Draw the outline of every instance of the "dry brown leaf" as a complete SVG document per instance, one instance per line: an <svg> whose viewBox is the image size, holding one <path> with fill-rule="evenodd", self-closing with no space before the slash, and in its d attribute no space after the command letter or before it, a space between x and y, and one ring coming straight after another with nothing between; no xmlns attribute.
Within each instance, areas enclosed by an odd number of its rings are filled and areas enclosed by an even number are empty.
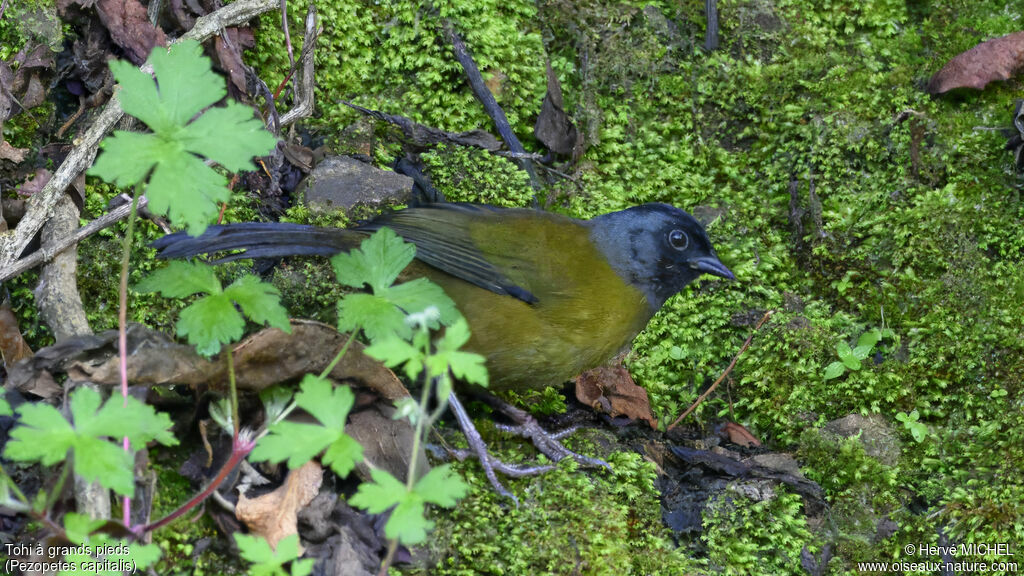
<svg viewBox="0 0 1024 576"><path fill-rule="evenodd" d="M752 447L761 446L761 442L751 433L744 427L733 422L726 422L722 428L722 435L726 437L729 441L737 445L745 447Z"/></svg>
<svg viewBox="0 0 1024 576"><path fill-rule="evenodd" d="M5 141L1 141L0 144L0 159L10 161L16 164L23 162L28 152L28 149L15 148Z"/></svg>
<svg viewBox="0 0 1024 576"><path fill-rule="evenodd" d="M648 397L645 389L635 384L628 371L623 366L604 366L583 372L576 380L576 396L580 402L614 416L624 415L632 419L639 419L645 421L653 428L657 429L657 422L651 411Z"/></svg>
<svg viewBox="0 0 1024 576"><path fill-rule="evenodd" d="M9 304L4 303L0 305L0 356L7 366L11 366L20 360L31 356L33 352L23 338L16 318Z"/></svg>
<svg viewBox="0 0 1024 576"><path fill-rule="evenodd" d="M234 349L235 370L239 387L246 390L259 390L297 378L307 373L319 373L331 361L348 337L330 326L315 321L291 320L291 334L272 328L264 329L240 342ZM130 330L130 353L128 361L129 380L138 385L198 384L226 381L226 366L221 362L208 360L200 356L190 347L171 342L166 338L138 338L145 344L134 346ZM363 346L355 341L329 376L340 381L353 381L390 401L408 396L408 392L395 375L380 363L362 353ZM119 361L112 345L106 358L97 359L94 354L70 365L66 372L74 379L112 385L119 383Z"/></svg>
<svg viewBox="0 0 1024 576"><path fill-rule="evenodd" d="M990 82L998 80L1007 80L1024 67L1024 30L984 42L952 58L945 66L930 79L927 89L930 94L941 94L957 88L970 88L981 90Z"/></svg>
<svg viewBox="0 0 1024 576"><path fill-rule="evenodd" d="M158 45L166 46L167 42L165 33L160 29L153 26L149 21L146 9L138 0L96 0L96 6L100 20L107 29L112 40L125 51L129 59L136 65L141 65L147 58L154 47Z"/></svg>
<svg viewBox="0 0 1024 576"><path fill-rule="evenodd" d="M232 83L241 95L247 93L244 64L242 56L243 51L253 47L255 43L253 32L248 28L227 28L224 34L216 36L214 46L217 59L221 68L227 72ZM224 35L228 37L226 42Z"/></svg>
<svg viewBox="0 0 1024 576"><path fill-rule="evenodd" d="M297 469L290 471L283 484L274 491L252 499L247 498L244 494L240 495L236 508L236 518L245 523L251 532L264 537L274 550L281 539L293 534L297 534L297 513L317 495L322 482L322 467L313 460ZM299 554L303 554L303 547L299 544Z"/></svg>

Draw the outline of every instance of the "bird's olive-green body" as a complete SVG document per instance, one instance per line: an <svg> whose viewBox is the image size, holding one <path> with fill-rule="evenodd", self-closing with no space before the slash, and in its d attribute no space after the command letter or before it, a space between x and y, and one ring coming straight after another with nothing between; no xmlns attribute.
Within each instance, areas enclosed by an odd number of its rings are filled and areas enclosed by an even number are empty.
<svg viewBox="0 0 1024 576"><path fill-rule="evenodd" d="M423 275L440 285L453 300L467 320L473 333L466 348L486 357L493 391L537 389L560 384L586 370L603 364L625 348L646 325L653 313L651 305L640 290L625 282L610 266L591 240L588 228L578 221L551 214L523 210L493 213L466 223L466 233L484 256L512 282L531 293L537 299L534 303L488 290L421 263L410 266L412 275ZM515 246L515 251L502 250L503 246Z"/></svg>
<svg viewBox="0 0 1024 576"><path fill-rule="evenodd" d="M734 275L718 260L702 226L686 212L665 204L649 204L607 214L585 221L529 209L506 209L474 204L433 204L389 213L354 229L333 229L282 223L249 223L213 226L196 239L177 232L154 243L163 258L245 249L224 259L336 254L356 247L370 232L386 226L417 247L416 259L404 272L405 278L425 276L442 286L466 318L472 333L468 348L486 357L492 388L499 391L537 389L561 383L583 371L604 364L629 344L666 300L704 272L731 279Z"/></svg>

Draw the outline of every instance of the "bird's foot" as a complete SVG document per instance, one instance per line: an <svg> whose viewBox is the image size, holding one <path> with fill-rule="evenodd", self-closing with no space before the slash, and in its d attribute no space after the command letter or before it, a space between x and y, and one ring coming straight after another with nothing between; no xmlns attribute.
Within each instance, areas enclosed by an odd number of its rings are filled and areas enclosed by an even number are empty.
<svg viewBox="0 0 1024 576"><path fill-rule="evenodd" d="M453 392L449 397L449 403L464 434L471 450L452 450L455 457L462 460L471 455L476 456L480 462L486 477L494 489L499 495L509 498L518 506L519 502L517 497L506 489L496 476L496 470L510 477L521 477L543 473L554 468L552 465L528 466L509 464L499 460L490 454L481 436L461 403Z"/></svg>
<svg viewBox="0 0 1024 576"><path fill-rule="evenodd" d="M515 478L539 474L552 470L554 465L526 466L506 463L492 456L487 449L486 445L459 399L452 393L449 398L452 409L470 447L470 450L454 450L453 454L461 460L471 455L476 456L480 462L487 478L497 493L511 499L518 505L518 499L505 488L497 478L496 472ZM565 447L559 440L576 431L574 427L555 433L550 433L543 429L531 415L495 398L498 403L490 402L499 410L518 424L512 425L496 425L499 429L529 439L540 452L554 462L569 457L584 465L602 467L611 470L610 465L603 460L582 455Z"/></svg>
<svg viewBox="0 0 1024 576"><path fill-rule="evenodd" d="M570 457L581 464L596 467L604 467L610 471L611 467L607 462L601 459L582 455L565 447L560 440L575 432L579 428L574 426L567 429L554 433L544 430L532 416L525 414L525 421L515 425L496 424L497 429L529 439L539 451L553 461L557 462L566 457Z"/></svg>

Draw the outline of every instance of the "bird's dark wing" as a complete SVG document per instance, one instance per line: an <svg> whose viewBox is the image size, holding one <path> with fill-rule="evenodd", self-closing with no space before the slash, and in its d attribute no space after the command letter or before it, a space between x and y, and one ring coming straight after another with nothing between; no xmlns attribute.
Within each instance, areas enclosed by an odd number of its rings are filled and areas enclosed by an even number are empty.
<svg viewBox="0 0 1024 576"><path fill-rule="evenodd" d="M411 208L381 216L366 224L359 226L357 230L371 232L386 226L417 247L416 258L446 273L498 294L508 295L531 304L537 302L537 297L526 288L512 280L495 261L495 252L479 242L480 232L501 223L505 218L521 219L537 212L530 210L501 208L474 204L440 203ZM505 252L515 252L515 245L508 245Z"/></svg>

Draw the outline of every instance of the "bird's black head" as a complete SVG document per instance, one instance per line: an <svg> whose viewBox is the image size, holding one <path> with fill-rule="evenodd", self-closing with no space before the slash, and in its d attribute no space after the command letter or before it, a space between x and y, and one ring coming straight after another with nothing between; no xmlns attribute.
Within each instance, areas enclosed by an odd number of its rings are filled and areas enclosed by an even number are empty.
<svg viewBox="0 0 1024 576"><path fill-rule="evenodd" d="M687 212L666 204L646 204L600 216L589 221L592 240L605 255L613 270L644 293L654 310L659 309L666 300L677 293L703 273L707 273L731 280L735 279L733 273L719 261L702 225Z"/></svg>

